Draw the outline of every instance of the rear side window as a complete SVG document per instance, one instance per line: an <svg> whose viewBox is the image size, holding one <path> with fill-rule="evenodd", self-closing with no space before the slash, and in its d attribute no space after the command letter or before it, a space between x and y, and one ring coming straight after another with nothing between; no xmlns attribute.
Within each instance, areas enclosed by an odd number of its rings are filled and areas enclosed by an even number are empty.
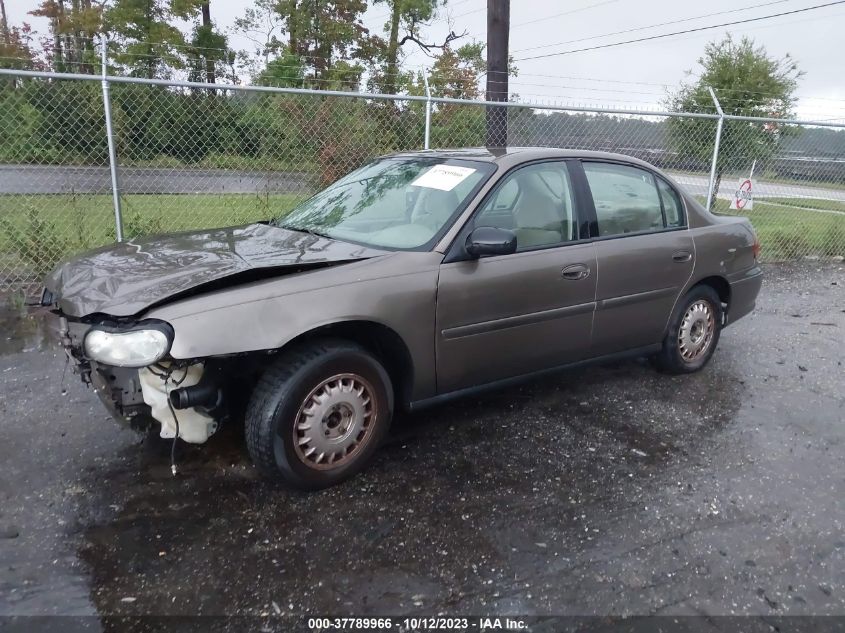
<svg viewBox="0 0 845 633"><path fill-rule="evenodd" d="M683 209L681 201L676 191L663 180L658 178L657 183L660 196L663 205L667 227L678 227L683 226Z"/></svg>
<svg viewBox="0 0 845 633"><path fill-rule="evenodd" d="M647 171L626 165L584 162L583 166L591 191L596 211L600 237L664 229L663 216L660 199L654 177Z"/></svg>

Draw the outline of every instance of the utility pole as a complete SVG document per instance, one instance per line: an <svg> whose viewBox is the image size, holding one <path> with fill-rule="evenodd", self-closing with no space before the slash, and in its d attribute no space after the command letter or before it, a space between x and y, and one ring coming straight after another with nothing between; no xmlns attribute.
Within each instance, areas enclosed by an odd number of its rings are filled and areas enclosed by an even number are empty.
<svg viewBox="0 0 845 633"><path fill-rule="evenodd" d="M210 84L215 83L215 78L216 74L215 67L215 63L213 57L216 52L207 50L205 52L206 82ZM211 22L210 9L210 1L206 1L201 4L202 24L203 28L206 30L206 34L211 34L213 26Z"/></svg>
<svg viewBox="0 0 845 633"><path fill-rule="evenodd" d="M487 66L486 101L508 101L508 63L510 8L510 0L487 0ZM507 147L507 108L503 106L488 106L486 108L486 146L491 147Z"/></svg>
<svg viewBox="0 0 845 633"><path fill-rule="evenodd" d="M7 49L11 47L10 31L7 19L5 4L4 0L0 0L0 20L2 20L2 31L3 41ZM5 54L11 55L13 53L9 52Z"/></svg>

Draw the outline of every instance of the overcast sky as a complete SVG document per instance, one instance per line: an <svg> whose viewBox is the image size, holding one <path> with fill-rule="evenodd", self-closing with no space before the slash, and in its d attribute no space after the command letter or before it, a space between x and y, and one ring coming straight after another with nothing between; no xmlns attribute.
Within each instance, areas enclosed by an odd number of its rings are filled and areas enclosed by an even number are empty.
<svg viewBox="0 0 845 633"><path fill-rule="evenodd" d="M826 3L833 0L711 0L705 3L680 0L511 0L510 50L517 61L519 76L511 81L511 92L517 92L525 102L598 105L650 109L659 108L666 86L674 87L684 79L687 70L696 70L696 62L706 43L730 32L738 37L748 34L776 57L790 52L806 75L800 82L798 116L809 119L845 119L845 3L787 16L638 43L533 60L521 60L531 56L605 44L785 12ZM455 31L486 42L486 0L451 0L426 32L432 41L443 41L450 21ZM211 0L212 16L220 28L228 29L250 0ZM10 23L29 21L39 32L47 32L47 23L27 15L38 0L6 0ZM371 3L364 20L370 31L381 32L388 8ZM428 65L431 60L409 43L404 67L413 68ZM230 45L236 48L252 48L247 40L230 34ZM645 29L640 28L678 20L685 22ZM636 30L615 36L607 34L630 29ZM708 13L710 17L688 20Z"/></svg>

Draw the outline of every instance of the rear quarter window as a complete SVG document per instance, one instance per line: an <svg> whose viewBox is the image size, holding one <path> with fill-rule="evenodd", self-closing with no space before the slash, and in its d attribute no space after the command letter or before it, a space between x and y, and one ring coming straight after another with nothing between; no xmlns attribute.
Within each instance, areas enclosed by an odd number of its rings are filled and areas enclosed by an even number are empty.
<svg viewBox="0 0 845 633"><path fill-rule="evenodd" d="M666 182L658 177L657 184L659 193L664 209L667 227L679 227L684 225L683 204L677 192Z"/></svg>

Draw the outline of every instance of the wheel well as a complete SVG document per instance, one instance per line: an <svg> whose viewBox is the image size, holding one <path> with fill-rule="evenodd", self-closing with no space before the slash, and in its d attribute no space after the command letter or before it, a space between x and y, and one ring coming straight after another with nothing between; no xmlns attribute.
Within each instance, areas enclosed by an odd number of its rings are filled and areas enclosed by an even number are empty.
<svg viewBox="0 0 845 633"><path fill-rule="evenodd" d="M414 375L412 357L403 339L392 329L384 325L370 321L346 321L323 326L301 334L285 344L284 348L311 340L329 337L352 341L362 346L383 364L393 383L394 394L397 405L403 405L410 401Z"/></svg>
<svg viewBox="0 0 845 633"><path fill-rule="evenodd" d="M717 293L722 303L728 306L730 305L731 291L729 283L723 277L715 276L711 276L698 281L694 286L703 285L707 285L713 288Z"/></svg>

